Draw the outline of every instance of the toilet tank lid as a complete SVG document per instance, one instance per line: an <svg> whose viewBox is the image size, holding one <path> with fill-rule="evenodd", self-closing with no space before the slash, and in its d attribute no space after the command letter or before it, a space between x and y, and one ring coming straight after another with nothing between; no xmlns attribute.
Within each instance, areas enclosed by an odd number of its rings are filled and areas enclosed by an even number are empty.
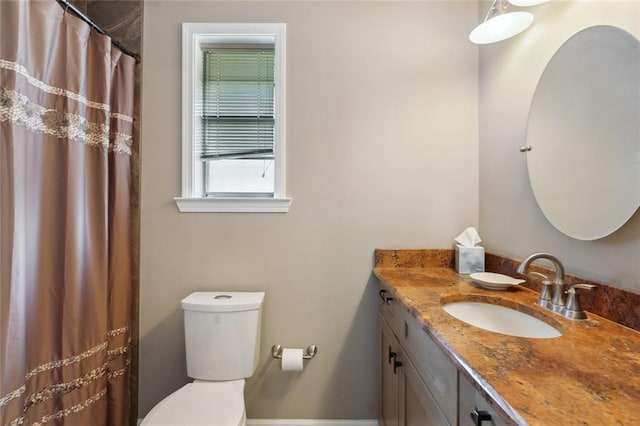
<svg viewBox="0 0 640 426"><path fill-rule="evenodd" d="M263 302L265 294L264 292L194 292L182 300L181 304L183 309L189 311L228 312L234 312L256 310L260 308Z"/></svg>

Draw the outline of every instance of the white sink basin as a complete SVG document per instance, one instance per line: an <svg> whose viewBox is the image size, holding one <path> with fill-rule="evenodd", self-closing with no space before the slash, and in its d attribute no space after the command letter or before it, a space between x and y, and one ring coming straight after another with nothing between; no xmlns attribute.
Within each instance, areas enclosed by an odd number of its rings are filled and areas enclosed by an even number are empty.
<svg viewBox="0 0 640 426"><path fill-rule="evenodd" d="M460 301L443 304L443 308L447 313L464 322L477 327L494 332L512 336L532 338L551 338L560 337L561 333L556 329L548 324L530 315L504 306L486 303L467 301Z"/></svg>

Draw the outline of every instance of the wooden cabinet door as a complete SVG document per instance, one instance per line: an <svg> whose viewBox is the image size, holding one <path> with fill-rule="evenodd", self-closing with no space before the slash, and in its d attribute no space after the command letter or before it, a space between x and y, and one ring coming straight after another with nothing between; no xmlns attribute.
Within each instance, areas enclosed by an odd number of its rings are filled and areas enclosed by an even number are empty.
<svg viewBox="0 0 640 426"><path fill-rule="evenodd" d="M402 373L399 376L399 386L400 390L399 394L400 402L399 411L400 417L399 422L400 426L451 426L438 406L433 397L404 352L401 350L399 358L402 362L402 366L398 371Z"/></svg>
<svg viewBox="0 0 640 426"><path fill-rule="evenodd" d="M402 323L404 327L404 337L401 345L406 352L420 377L450 424L457 424L458 409L457 404L458 370L450 359L445 353L427 333L409 311L404 310L402 314Z"/></svg>
<svg viewBox="0 0 640 426"><path fill-rule="evenodd" d="M379 406L380 412L379 414L380 426L399 426L399 415L398 411L399 407L398 393L399 385L397 370L394 371L395 356L393 354L398 354L398 344L392 332L383 317L379 315L379 328L380 332L379 341L380 346L379 351L379 378L380 382L379 389Z"/></svg>

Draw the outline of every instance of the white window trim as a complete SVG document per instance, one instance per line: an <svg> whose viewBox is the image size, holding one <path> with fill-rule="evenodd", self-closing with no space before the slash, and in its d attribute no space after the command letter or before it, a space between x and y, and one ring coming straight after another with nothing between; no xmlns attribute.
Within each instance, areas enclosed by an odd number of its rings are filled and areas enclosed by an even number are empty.
<svg viewBox="0 0 640 426"><path fill-rule="evenodd" d="M183 23L182 28L182 181L182 195L174 198L180 212L288 212L292 199L286 196L286 176L285 172L286 160L285 130L286 70L286 24L239 24ZM194 169L194 136L195 132L194 117L195 76L197 71L197 58L196 54L199 44L199 38L210 36L250 36L275 35L276 61L274 71L275 81L277 82L275 94L275 109L276 119L274 148L276 153L274 161L274 196L266 198L250 197L202 197L195 194L195 185L196 173Z"/></svg>

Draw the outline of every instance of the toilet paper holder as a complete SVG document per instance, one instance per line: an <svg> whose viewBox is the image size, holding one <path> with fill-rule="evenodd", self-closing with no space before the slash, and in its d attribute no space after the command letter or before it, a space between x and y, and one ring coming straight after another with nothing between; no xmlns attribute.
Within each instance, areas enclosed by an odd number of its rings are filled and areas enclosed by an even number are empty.
<svg viewBox="0 0 640 426"><path fill-rule="evenodd" d="M303 355L303 359L312 359L317 353L317 348L315 344L307 346ZM276 344L272 346L272 357L278 359L282 359L283 347L280 345Z"/></svg>

